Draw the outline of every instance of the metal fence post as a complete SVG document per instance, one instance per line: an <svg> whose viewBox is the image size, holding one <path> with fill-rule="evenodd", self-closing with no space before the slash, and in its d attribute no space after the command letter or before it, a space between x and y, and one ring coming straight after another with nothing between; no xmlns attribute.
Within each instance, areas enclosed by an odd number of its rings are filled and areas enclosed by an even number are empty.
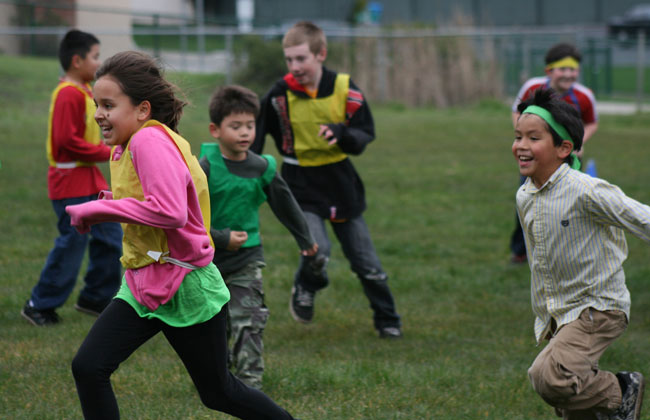
<svg viewBox="0 0 650 420"><path fill-rule="evenodd" d="M226 84L232 84L233 79L232 62L234 57L233 46L233 34L229 32L230 33L226 34L225 43L227 57L226 58Z"/></svg>
<svg viewBox="0 0 650 420"><path fill-rule="evenodd" d="M637 92L636 99L636 110L639 114L642 110L643 93L644 85L645 52L645 39L646 35L644 30L639 30L637 34L637 49L636 88Z"/></svg>

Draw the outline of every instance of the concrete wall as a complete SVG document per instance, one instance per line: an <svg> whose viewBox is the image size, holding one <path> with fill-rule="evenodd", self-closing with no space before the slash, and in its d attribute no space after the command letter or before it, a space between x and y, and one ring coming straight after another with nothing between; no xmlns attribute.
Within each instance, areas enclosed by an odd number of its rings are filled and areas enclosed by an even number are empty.
<svg viewBox="0 0 650 420"><path fill-rule="evenodd" d="M4 35L0 37L0 53L10 54L14 55L19 53L20 49L19 36ZM13 26L12 21L15 15L16 11L15 7L12 5L4 4L0 4L0 27L6 27Z"/></svg>
<svg viewBox="0 0 650 420"><path fill-rule="evenodd" d="M100 12L91 10L94 8L101 10L107 8L107 3L103 0L78 0L77 3L79 7L76 17L76 28L92 33L100 39L101 45L101 57L105 58L109 57L118 52L133 49L134 45L131 37L132 21L131 12L132 0L112 0L110 6L114 11L110 13L106 12Z"/></svg>

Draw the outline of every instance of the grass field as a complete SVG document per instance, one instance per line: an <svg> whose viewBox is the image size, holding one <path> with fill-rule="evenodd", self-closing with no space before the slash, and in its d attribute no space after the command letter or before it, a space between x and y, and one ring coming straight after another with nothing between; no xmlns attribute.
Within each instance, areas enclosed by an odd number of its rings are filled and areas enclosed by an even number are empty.
<svg viewBox="0 0 650 420"><path fill-rule="evenodd" d="M514 220L514 194L519 180L510 150L512 132L508 107L494 101L463 109L406 109L402 107L374 107L378 137L365 153L353 160L364 178L370 207L365 214L405 324L403 340L386 342L375 337L368 304L336 245L330 268L331 285L317 296L315 322L307 327L293 322L286 309L298 252L294 241L265 206L261 211L267 267L264 272L266 293L271 315L265 336L266 358L265 391L299 418L320 420L519 419L555 419L553 411L532 390L525 372L539 350L533 339L528 267L508 265L508 243ZM0 57L0 397L0 419L80 419L81 413L69 365L94 319L72 309L78 290L59 311L64 323L54 328L37 329L22 319L19 312L37 279L56 234L54 215L47 197L44 145L49 94L57 81L58 67L54 60ZM181 363L162 336L155 337L124 363L112 378L124 419L225 419L230 417L204 409ZM586 155L596 160L599 175L620 186L631 196L649 204L650 115L619 117L602 116L600 130L587 146ZM600 366L612 370L640 370L650 377L650 263L650 247L628 234L630 256L625 266L633 302L631 323L626 334L605 353ZM207 137L207 97L220 81L217 77L176 74L172 76L192 101L180 129L196 150ZM649 404L643 419L650 419Z"/></svg>

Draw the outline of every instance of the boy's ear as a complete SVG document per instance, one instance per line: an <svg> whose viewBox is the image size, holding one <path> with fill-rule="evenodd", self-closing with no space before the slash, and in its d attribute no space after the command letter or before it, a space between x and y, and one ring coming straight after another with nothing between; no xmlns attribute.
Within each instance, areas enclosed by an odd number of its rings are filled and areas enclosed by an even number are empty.
<svg viewBox="0 0 650 420"><path fill-rule="evenodd" d="M76 69L80 67L83 60L82 57L78 54L74 54L71 60L71 67Z"/></svg>
<svg viewBox="0 0 650 420"><path fill-rule="evenodd" d="M219 126L214 123L211 122L209 125L209 130L212 137L216 139L220 138L220 130Z"/></svg>
<svg viewBox="0 0 650 420"><path fill-rule="evenodd" d="M324 62L327 56L327 48L323 46L318 54L316 54L316 59L322 63L323 62Z"/></svg>
<svg viewBox="0 0 650 420"><path fill-rule="evenodd" d="M142 121L146 121L150 119L151 117L151 105L149 101L145 100L140 103L137 107L138 115L138 120Z"/></svg>
<svg viewBox="0 0 650 420"><path fill-rule="evenodd" d="M568 140L563 140L562 144L557 147L558 155L561 161L562 160L566 159L571 153L573 150L573 143L572 143Z"/></svg>

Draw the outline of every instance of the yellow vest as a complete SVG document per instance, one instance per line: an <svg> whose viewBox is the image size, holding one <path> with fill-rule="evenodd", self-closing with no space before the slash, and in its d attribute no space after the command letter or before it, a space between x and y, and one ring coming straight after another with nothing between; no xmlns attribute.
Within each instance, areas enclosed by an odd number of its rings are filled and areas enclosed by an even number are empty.
<svg viewBox="0 0 650 420"><path fill-rule="evenodd" d="M100 144L101 140L99 127L94 118L96 107L93 99L88 92L76 84L69 82L62 82L57 87L52 94L49 110L48 127L48 133L46 145L47 155L50 166L57 166L63 168L71 168L79 166L93 166L94 162L85 162L81 161L73 162L56 162L53 157L52 148L52 126L54 106L60 90L66 87L71 86L79 90L84 95L85 101L85 126L84 139L89 143L96 145ZM90 90L90 84L85 86Z"/></svg>
<svg viewBox="0 0 650 420"><path fill-rule="evenodd" d="M287 95L289 107L289 117L294 137L294 150L300 166L320 166L334 163L344 160L348 156L335 144L330 146L324 138L317 135L321 124L342 123L346 120L346 108L350 77L346 74L337 74L334 90L331 96L320 98L307 99L298 96L289 89Z"/></svg>
<svg viewBox="0 0 650 420"><path fill-rule="evenodd" d="M169 251L166 234L163 229L149 226L121 223L124 232L123 241L123 255L120 260L125 268L139 268L155 262L166 263L162 260L155 259L148 255L149 251L166 255ZM196 157L192 155L189 143L182 137L163 124L155 120L149 120L141 128L156 126L162 126L168 135L175 143L190 171L198 197L205 228L211 244L214 247L210 233L210 203L207 179ZM140 181L133 165L129 139L127 146L118 161L110 161L111 180L114 200L129 197L144 201L144 195Z"/></svg>

